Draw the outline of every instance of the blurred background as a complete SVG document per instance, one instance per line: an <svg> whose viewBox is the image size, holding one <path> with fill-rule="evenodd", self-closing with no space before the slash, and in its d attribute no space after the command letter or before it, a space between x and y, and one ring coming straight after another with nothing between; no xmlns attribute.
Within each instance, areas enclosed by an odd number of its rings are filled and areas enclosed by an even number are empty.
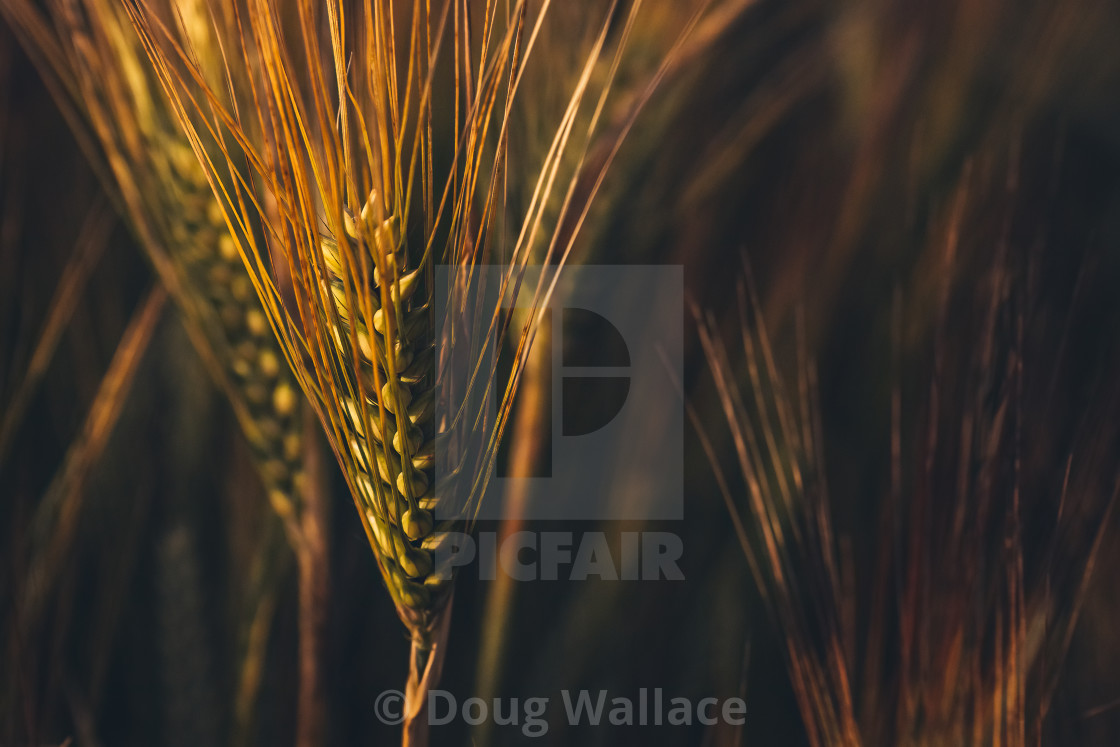
<svg viewBox="0 0 1120 747"><path fill-rule="evenodd" d="M432 744L1001 744L1110 745L1120 742L1120 659L1116 493L1120 468L1120 68L1120 7L1102 2L761 1L715 3L634 124L587 219L574 262L683 265L687 298L729 351L731 380L718 383L694 314L685 307L684 398L696 413L685 434L685 520L660 524L528 525L546 531L674 531L682 537L684 582L520 583L496 598L495 582L460 578L442 687L460 697L524 698L583 688L635 697L642 686L689 698L743 696L746 725L663 729L571 728L557 721L535 741L511 727L472 729L460 721L432 730ZM0 22L0 703L0 745L292 744L298 683L296 575L278 532L234 417L194 351L180 321L13 30ZM329 484L329 585L323 658L328 744L395 744L399 731L379 722L372 703L407 673L407 643L342 480L323 441ZM762 537L721 399L731 388L743 393L746 430L774 434L763 413L784 398L811 407L810 437L795 445L778 441L759 493L772 500L782 464L804 460L809 486L791 521L806 520L781 581L765 565L753 574L732 516L741 516L749 546ZM556 8L511 149L531 154L548 145L547 111L561 105L587 39L574 3ZM647 2L621 71L617 123L671 46L691 5ZM791 675L791 659L826 657L831 641L842 641L846 691L825 687L854 717L857 732L836 740L805 709L806 684ZM247 729L234 716L245 675L240 650L251 635L266 637ZM766 336L773 373L752 374L761 349L744 351L743 334ZM534 443L531 419L532 400L514 410L516 444ZM793 619L772 603L781 582L798 601ZM247 618L245 598L264 594L263 622ZM591 331L564 344L592 351L603 343ZM729 510L712 468L720 464L736 511ZM805 620L806 636L791 643L789 620ZM533 185L511 184L511 211ZM957 721L967 739L942 731L940 718ZM963 711L946 706L956 692L973 699Z"/></svg>

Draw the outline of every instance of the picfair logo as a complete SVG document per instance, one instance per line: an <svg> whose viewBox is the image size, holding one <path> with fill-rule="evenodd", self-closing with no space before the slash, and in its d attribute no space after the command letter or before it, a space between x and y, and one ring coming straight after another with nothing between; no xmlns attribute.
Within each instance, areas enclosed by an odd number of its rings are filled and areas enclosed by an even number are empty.
<svg viewBox="0 0 1120 747"><path fill-rule="evenodd" d="M539 436L542 451L532 474L511 474L509 469L496 472L478 509L477 518L624 520L680 519L683 513L683 405L675 383L682 378L683 316L683 280L680 266L598 266L564 267L539 324L536 355L545 365L532 371L549 402ZM497 291L507 268L494 266L476 273L465 297L482 301L470 305L480 310L480 318L466 320L457 326L463 330L486 330L497 301ZM521 320L531 307L541 268L530 268L516 297L502 303ZM480 408L494 416L502 387L491 387ZM483 371L499 352L496 347L483 353ZM440 268L436 279L446 287L451 275L447 268ZM471 382L464 371L453 388L465 390ZM515 504L505 500L510 495L522 496ZM436 308L441 319L446 310Z"/></svg>

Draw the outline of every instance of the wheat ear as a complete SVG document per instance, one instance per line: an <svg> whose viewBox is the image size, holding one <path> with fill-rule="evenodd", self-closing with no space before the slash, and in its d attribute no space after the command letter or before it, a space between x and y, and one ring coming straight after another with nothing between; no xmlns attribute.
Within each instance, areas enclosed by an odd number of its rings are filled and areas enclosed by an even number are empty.
<svg viewBox="0 0 1120 747"><path fill-rule="evenodd" d="M250 0L233 36L226 40L227 64L252 87L255 106L238 109L223 88L212 86L172 30L138 3L128 4L148 51L217 190L231 226L248 226L259 216L266 224L264 244L249 230L234 231L260 298L329 437L399 615L411 633L414 654L406 717L405 740L421 741L419 721L423 690L438 677L440 641L446 630L451 584L432 571L432 545L438 541L432 510L465 528L486 485L535 327L556 281L552 272L521 288L531 246L546 245L540 263L563 265L595 189L576 193L577 176L564 183L556 176L572 147L585 147L602 111L612 75L592 84L592 74L607 45L614 4L593 22L594 40L543 163L522 167L536 185L527 210L507 228L503 200L512 109L522 98L521 76L551 4L512 3L509 9L452 2L435 8L419 2L397 4L376 0L356 10L337 1L297 6L293 35L264 0ZM499 297L525 292L532 300L517 338L512 377L499 382L494 367L459 343L450 347L457 325L479 321L478 350L498 344L513 320L502 303L488 309L470 289L487 263L503 266ZM437 369L431 345L451 358L450 370L466 371L465 389L494 393L498 412L489 419L465 397L448 394L456 379ZM586 137L572 137L581 106L597 96ZM556 224L543 225L550 194L567 189ZM433 485L432 455L448 461L450 482ZM452 81L438 92L434 83L442 54ZM277 263L290 269L292 295L281 294ZM453 292L435 286L438 265L447 266ZM227 150L211 161L199 145L214 140ZM447 319L435 320L436 301L446 301ZM253 182L242 173L238 153L244 153ZM623 15L621 39L632 24L632 15ZM556 230L568 218L576 230ZM436 147L434 132L448 138Z"/></svg>

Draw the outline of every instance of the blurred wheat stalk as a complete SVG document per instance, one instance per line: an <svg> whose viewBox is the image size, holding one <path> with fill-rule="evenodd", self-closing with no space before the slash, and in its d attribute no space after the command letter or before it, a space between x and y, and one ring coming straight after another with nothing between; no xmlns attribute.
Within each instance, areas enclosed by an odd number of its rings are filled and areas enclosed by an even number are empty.
<svg viewBox="0 0 1120 747"><path fill-rule="evenodd" d="M839 507L859 504L830 497L814 362L806 351L803 318L796 321L798 358L792 378L783 374L754 289L747 280L737 284L738 314L732 319L695 309L699 335L730 432L738 478L725 471L709 425L691 411L742 548L769 612L785 641L784 656L809 742L814 745L1026 745L1038 742L1102 542L1120 492L1120 476L1107 450L1114 404L1082 424L1081 448L1066 454L1046 454L1028 441L1046 419L1032 410L1027 397L1054 374L1023 339L1037 303L1026 280L1029 257L1009 250L1006 234L991 252L963 258L958 243L965 228L981 226L983 198L1001 189L966 169L951 205L933 232L920 273L907 287L932 288L932 307L923 292L905 300L897 293L894 310L889 493L875 500L880 516L862 538L845 535ZM932 365L913 377L901 363L905 339L917 330L930 330ZM1045 461L1025 466L1028 453ZM910 411L914 391L923 403Z"/></svg>
<svg viewBox="0 0 1120 747"><path fill-rule="evenodd" d="M26 0L4 0L0 8L43 75L86 151L185 318L188 332L218 385L226 393L251 448L269 500L299 560L303 633L301 644L307 692L301 701L302 744L318 741L323 719L316 671L326 583L326 552L321 501L307 487L303 465L304 437L299 391L255 294L206 177L171 112L122 5L104 0L47 3L43 12ZM194 48L211 71L221 71L220 53L206 18L205 3L173 0L165 8L175 13ZM247 735L266 637L246 635L242 689L237 709L240 732ZM248 595L246 629L260 630L282 576L252 574L267 586L255 585ZM269 555L268 564L282 563L276 544L262 540L260 551Z"/></svg>

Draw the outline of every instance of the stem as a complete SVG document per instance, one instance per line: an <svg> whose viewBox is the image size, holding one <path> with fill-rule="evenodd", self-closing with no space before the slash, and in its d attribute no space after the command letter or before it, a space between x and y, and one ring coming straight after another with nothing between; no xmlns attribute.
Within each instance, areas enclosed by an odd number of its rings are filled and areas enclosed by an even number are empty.
<svg viewBox="0 0 1120 747"><path fill-rule="evenodd" d="M529 352L518 397L519 406L513 428L510 461L510 475L529 476L540 458L551 413L551 368L552 350L551 325L543 324L538 329L536 338ZM509 574L499 573L493 582L486 604L475 694L489 703L500 689L506 649L507 635L514 604L514 582ZM527 497L527 489L513 488L506 496L509 516L500 524L498 545L523 527L522 508ZM479 729L477 744L489 744L491 724L488 719Z"/></svg>
<svg viewBox="0 0 1120 747"><path fill-rule="evenodd" d="M326 537L326 528L329 522L329 508L326 498L324 465L315 430L315 418L304 417L304 461L307 479L303 496L304 504L300 517L300 541L296 552L299 588L299 682L296 747L319 747L325 743L326 729L326 704L322 667L329 595L329 568Z"/></svg>
<svg viewBox="0 0 1120 747"><path fill-rule="evenodd" d="M429 639L430 645L426 646L421 636L413 635L410 659L410 669L405 694L402 747L428 747L429 729L427 710L428 692L439 682L445 657L451 616L453 597L436 616Z"/></svg>
<svg viewBox="0 0 1120 747"><path fill-rule="evenodd" d="M249 582L247 612L247 622L243 633L241 666L234 710L234 745L250 745L254 742L253 735L257 701L266 663L267 651L280 589L291 568L292 555L279 518L270 514L255 559Z"/></svg>

